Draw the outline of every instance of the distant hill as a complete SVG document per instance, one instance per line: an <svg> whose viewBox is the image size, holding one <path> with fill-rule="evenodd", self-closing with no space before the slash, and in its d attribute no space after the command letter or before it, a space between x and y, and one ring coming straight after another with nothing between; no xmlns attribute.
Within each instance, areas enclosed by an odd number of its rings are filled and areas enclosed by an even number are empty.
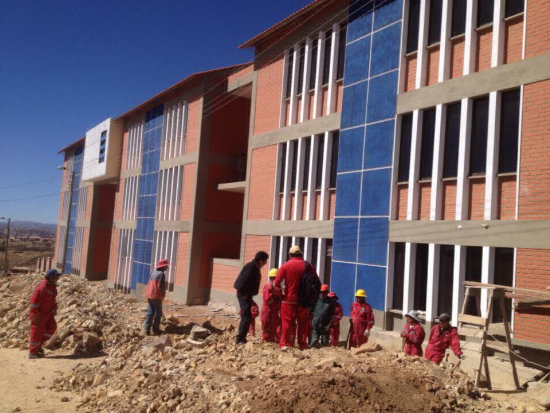
<svg viewBox="0 0 550 413"><path fill-rule="evenodd" d="M35 236L43 238L50 238L54 239L56 236L56 224L51 224L28 221L12 221L10 225L10 236L21 238ZM5 232L7 224L6 221L0 221L0 228L1 236L5 236Z"/></svg>

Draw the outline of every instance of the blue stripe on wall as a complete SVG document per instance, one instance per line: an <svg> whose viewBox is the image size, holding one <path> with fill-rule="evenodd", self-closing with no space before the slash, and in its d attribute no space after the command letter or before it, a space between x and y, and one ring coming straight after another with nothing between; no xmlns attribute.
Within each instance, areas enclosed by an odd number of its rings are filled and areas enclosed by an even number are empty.
<svg viewBox="0 0 550 413"><path fill-rule="evenodd" d="M74 241L78 203L78 192L80 184L82 171L84 146L79 146L74 151L73 155L74 161L73 165L74 175L71 203L69 207L70 211L69 210L70 217L67 230L68 234L66 250L66 257L63 272L66 274L70 274L72 270L72 257Z"/></svg>

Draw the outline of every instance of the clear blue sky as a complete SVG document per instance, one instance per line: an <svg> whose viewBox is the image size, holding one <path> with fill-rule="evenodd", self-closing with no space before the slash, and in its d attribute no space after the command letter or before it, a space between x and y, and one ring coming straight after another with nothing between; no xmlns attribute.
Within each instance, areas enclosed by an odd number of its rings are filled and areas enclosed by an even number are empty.
<svg viewBox="0 0 550 413"><path fill-rule="evenodd" d="M87 130L106 118L120 114L194 72L249 61L253 51L236 49L238 45L309 2L309 0L276 0L201 1L185 0L132 1L112 0L76 1L0 0L0 216L8 216L14 219L54 223L57 219L59 195L40 196L60 192L60 172L56 168L63 160L57 153L59 149L83 136ZM44 181L30 185L14 186L37 181ZM13 199L38 197L26 200Z"/></svg>

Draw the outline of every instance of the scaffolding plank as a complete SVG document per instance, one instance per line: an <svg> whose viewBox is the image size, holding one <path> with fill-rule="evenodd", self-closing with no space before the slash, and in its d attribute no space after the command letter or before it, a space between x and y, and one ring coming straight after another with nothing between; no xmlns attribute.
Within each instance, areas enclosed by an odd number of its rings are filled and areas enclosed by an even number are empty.
<svg viewBox="0 0 550 413"><path fill-rule="evenodd" d="M487 318L476 316L465 314L460 314L458 317L458 321L464 323L480 326L481 327L485 327L487 324Z"/></svg>

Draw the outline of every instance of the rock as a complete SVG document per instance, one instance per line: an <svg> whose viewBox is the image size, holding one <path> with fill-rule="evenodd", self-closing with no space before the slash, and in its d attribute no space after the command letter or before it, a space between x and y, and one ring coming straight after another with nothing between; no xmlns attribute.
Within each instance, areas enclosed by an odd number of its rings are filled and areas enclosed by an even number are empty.
<svg viewBox="0 0 550 413"><path fill-rule="evenodd" d="M97 335L90 333L84 333L83 336L83 344L88 352L93 353L98 352L101 350L102 346L102 341Z"/></svg>
<svg viewBox="0 0 550 413"><path fill-rule="evenodd" d="M118 397L123 395L123 391L121 390L116 390L109 392L107 395L108 398Z"/></svg>
<svg viewBox="0 0 550 413"><path fill-rule="evenodd" d="M195 348L203 348L206 346L207 342L205 341L199 341L189 338L185 341L190 344Z"/></svg>
<svg viewBox="0 0 550 413"><path fill-rule="evenodd" d="M325 367L330 368L339 366L339 364L337 363L335 358L326 358L315 364L316 369L317 368L323 368Z"/></svg>
<svg viewBox="0 0 550 413"><path fill-rule="evenodd" d="M357 355L365 353L377 352L382 350L382 348L379 343L373 342L369 342L364 344L358 348L351 348L353 349L351 351L353 355Z"/></svg>
<svg viewBox="0 0 550 413"><path fill-rule="evenodd" d="M12 412L16 413L14 412L19 412L22 410L18 407L14 407L16 408L12 409Z"/></svg>
<svg viewBox="0 0 550 413"><path fill-rule="evenodd" d="M210 331L207 329L198 325L194 325L191 330L190 334L190 338L197 341L206 339L210 334Z"/></svg>
<svg viewBox="0 0 550 413"><path fill-rule="evenodd" d="M545 394L540 396L536 399L540 406L546 409L549 409L550 407L550 394Z"/></svg>
<svg viewBox="0 0 550 413"><path fill-rule="evenodd" d="M70 399L66 396L65 396L61 398L61 402L68 402L69 400Z"/></svg>
<svg viewBox="0 0 550 413"><path fill-rule="evenodd" d="M244 348L249 351L253 351L254 349L254 343L249 341L245 344Z"/></svg>
<svg viewBox="0 0 550 413"><path fill-rule="evenodd" d="M94 378L93 383L94 386L98 386L104 383L107 378L108 377L106 373L102 372L103 373L97 373Z"/></svg>
<svg viewBox="0 0 550 413"><path fill-rule="evenodd" d="M448 394L447 391L443 390L438 390L435 394L435 396L439 398L440 400L444 400L448 398Z"/></svg>
<svg viewBox="0 0 550 413"><path fill-rule="evenodd" d="M166 347L172 347L172 343L171 339L169 335L165 335L163 336L157 337L146 343L142 346L142 351L145 353L149 353L157 351L163 353Z"/></svg>

